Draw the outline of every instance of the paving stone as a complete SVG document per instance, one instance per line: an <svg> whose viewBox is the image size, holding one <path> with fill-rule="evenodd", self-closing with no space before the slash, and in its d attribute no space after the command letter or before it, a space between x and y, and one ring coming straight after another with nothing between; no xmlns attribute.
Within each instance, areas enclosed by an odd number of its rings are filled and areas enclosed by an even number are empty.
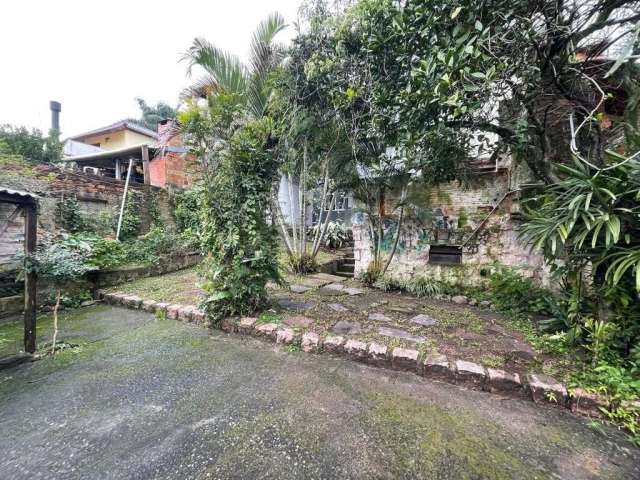
<svg viewBox="0 0 640 480"><path fill-rule="evenodd" d="M427 327L436 325L439 321L426 314L420 314L411 318L410 321L412 323Z"/></svg>
<svg viewBox="0 0 640 480"><path fill-rule="evenodd" d="M392 328L385 327L381 327L377 330L379 334L384 336L401 339L415 343L423 343L426 341L426 337L413 335L403 330Z"/></svg>
<svg viewBox="0 0 640 480"><path fill-rule="evenodd" d="M362 360L366 359L367 355L367 344L357 340L351 339L346 342L344 346L344 350L348 355L354 359L358 360Z"/></svg>
<svg viewBox="0 0 640 480"><path fill-rule="evenodd" d="M372 342L368 347L368 362L378 366L387 366L389 363L388 347L384 345Z"/></svg>
<svg viewBox="0 0 640 480"><path fill-rule="evenodd" d="M274 340L276 337L276 333L278 329L278 325L274 323L267 323L263 324L260 324L256 326L253 332L257 336L268 338Z"/></svg>
<svg viewBox="0 0 640 480"><path fill-rule="evenodd" d="M347 294L351 296L363 294L365 292L361 289L356 288L352 287L348 287L350 288L345 288L343 291L347 293Z"/></svg>
<svg viewBox="0 0 640 480"><path fill-rule="evenodd" d="M533 401L537 403L547 403L556 404L560 406L565 406L567 398L567 393L566 388L562 384L552 377L541 374L531 374L527 376L527 381Z"/></svg>
<svg viewBox="0 0 640 480"><path fill-rule="evenodd" d="M301 302L297 302L293 300L289 299L279 299L278 302L279 306L287 310L294 310L298 311L305 310L312 308L314 305L313 303Z"/></svg>
<svg viewBox="0 0 640 480"><path fill-rule="evenodd" d="M296 316L288 316L282 321L287 325L293 327L306 328L313 324L314 320L310 318L303 316L298 315Z"/></svg>
<svg viewBox="0 0 640 480"><path fill-rule="evenodd" d="M342 320L339 321L333 326L332 331L337 334L342 335L356 335L362 333L362 328L360 322L354 322Z"/></svg>
<svg viewBox="0 0 640 480"><path fill-rule="evenodd" d="M343 288L342 290L338 289L323 287L316 291L316 294L322 296L329 297L338 296L342 296L347 295L347 293Z"/></svg>
<svg viewBox="0 0 640 480"><path fill-rule="evenodd" d="M194 306L184 306L179 309L178 314L178 318L180 321L187 322L191 322L192 320L192 313L195 308Z"/></svg>
<svg viewBox="0 0 640 480"><path fill-rule="evenodd" d="M349 310L348 308L341 304L337 303L330 303L329 302L328 307L335 311L340 312L345 312Z"/></svg>
<svg viewBox="0 0 640 480"><path fill-rule="evenodd" d="M457 360L455 363L456 373L456 383L460 384L473 389L482 390L486 377L486 373L484 367L475 363L461 360Z"/></svg>
<svg viewBox="0 0 640 480"><path fill-rule="evenodd" d="M341 283L330 283L323 287L323 288L340 291L345 290L346 286Z"/></svg>
<svg viewBox="0 0 640 480"><path fill-rule="evenodd" d="M320 351L321 345L321 340L319 335L313 332L308 332L302 335L301 348L304 352L311 353L316 353Z"/></svg>
<svg viewBox="0 0 640 480"><path fill-rule="evenodd" d="M307 277L303 277L301 278L296 278L296 283L307 287L314 288L319 288L332 282L325 279L318 279Z"/></svg>
<svg viewBox="0 0 640 480"><path fill-rule="evenodd" d="M537 355L534 349L529 345L512 338L508 338L503 341L511 344L507 347L511 350L505 355L509 358L516 361L523 361L528 362L536 360Z"/></svg>
<svg viewBox="0 0 640 480"><path fill-rule="evenodd" d="M468 299L466 296L462 295L455 295L457 296L453 296L451 299L452 302L460 305L466 304L468 303Z"/></svg>
<svg viewBox="0 0 640 480"><path fill-rule="evenodd" d="M394 369L411 371L415 371L414 372L418 370L418 351L411 349L407 349L396 347L391 353L391 362Z"/></svg>
<svg viewBox="0 0 640 480"><path fill-rule="evenodd" d="M178 319L179 311L182 305L172 304L168 306L166 310L167 314L167 318L176 320Z"/></svg>
<svg viewBox="0 0 640 480"><path fill-rule="evenodd" d="M468 304L471 306L476 306L478 305L478 301L474 298L470 299Z"/></svg>
<svg viewBox="0 0 640 480"><path fill-rule="evenodd" d="M391 319L382 313L376 312L368 314L368 319L372 321L390 322L392 320Z"/></svg>
<svg viewBox="0 0 640 480"><path fill-rule="evenodd" d="M232 317L227 317L229 318L224 318L221 323L221 329L226 332L229 333L234 333L236 332L238 328L238 324L237 319Z"/></svg>
<svg viewBox="0 0 640 480"><path fill-rule="evenodd" d="M289 289L291 292L301 294L306 292L310 290L312 288L302 285L290 285Z"/></svg>
<svg viewBox="0 0 640 480"><path fill-rule="evenodd" d="M324 273L317 273L307 276L310 278L318 280L324 280L330 282L335 282L339 283L345 281L345 279L346 278L335 275Z"/></svg>
<svg viewBox="0 0 640 480"><path fill-rule="evenodd" d="M593 393L590 393L582 389L578 388L571 393L571 399L570 408L572 412L591 417L601 418L603 415L601 408L608 408L608 403L605 398Z"/></svg>
<svg viewBox="0 0 640 480"><path fill-rule="evenodd" d="M492 302L484 300L479 302L478 306L482 308L489 308Z"/></svg>
<svg viewBox="0 0 640 480"><path fill-rule="evenodd" d="M156 302L153 300L143 300L140 308L145 311L150 312L155 312L156 306Z"/></svg>
<svg viewBox="0 0 640 480"><path fill-rule="evenodd" d="M455 372L445 355L434 353L432 353L427 355L423 363L423 367L422 372L425 377L435 379L452 382L455 378Z"/></svg>
<svg viewBox="0 0 640 480"><path fill-rule="evenodd" d="M243 334L249 334L252 332L257 321L257 319L253 317L242 317L238 325L238 331Z"/></svg>
<svg viewBox="0 0 640 480"><path fill-rule="evenodd" d="M294 343L295 339L295 331L291 328L282 328L277 330L276 335L276 343L288 345Z"/></svg>
<svg viewBox="0 0 640 480"><path fill-rule="evenodd" d="M325 338L323 344L324 350L331 353L340 353L344 352L344 347L345 341L344 337L340 336L329 336Z"/></svg>
<svg viewBox="0 0 640 480"><path fill-rule="evenodd" d="M500 393L520 396L524 396L524 391L519 374L498 369L488 368L486 380L484 387L485 390L494 393Z"/></svg>

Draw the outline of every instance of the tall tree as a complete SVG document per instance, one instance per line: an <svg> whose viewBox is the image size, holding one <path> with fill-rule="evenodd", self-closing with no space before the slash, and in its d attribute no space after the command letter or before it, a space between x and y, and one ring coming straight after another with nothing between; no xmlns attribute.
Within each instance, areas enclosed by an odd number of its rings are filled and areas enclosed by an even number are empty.
<svg viewBox="0 0 640 480"><path fill-rule="evenodd" d="M284 48L275 42L275 38L286 26L284 19L279 13L273 13L259 24L252 37L248 64L244 65L236 55L224 51L202 38L195 39L183 58L188 64L188 72L191 76L193 68L197 66L205 70L205 75L199 79L184 92L184 96L189 97L205 98L220 92L236 95L237 100L242 103L250 114L257 118L264 115L271 91L268 77L284 56Z"/></svg>
<svg viewBox="0 0 640 480"><path fill-rule="evenodd" d="M135 99L141 111L141 115L139 119L133 119L133 121L151 130L156 131L159 121L166 119L172 119L176 118L177 110L166 103L162 102L158 102L155 106L150 105L143 99L139 97Z"/></svg>

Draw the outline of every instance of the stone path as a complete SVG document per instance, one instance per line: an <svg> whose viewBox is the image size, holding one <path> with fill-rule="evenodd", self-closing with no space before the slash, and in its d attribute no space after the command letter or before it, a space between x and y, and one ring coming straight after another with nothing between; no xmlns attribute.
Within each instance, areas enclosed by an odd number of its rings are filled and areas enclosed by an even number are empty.
<svg viewBox="0 0 640 480"><path fill-rule="evenodd" d="M81 348L11 369L0 376L0 403L2 419L0 470L3 479L28 480L35 478L86 479L152 479L261 478L266 479L333 478L545 479L640 479L640 450L633 448L615 428L591 428L589 421L560 410L429 381L410 374L383 370L333 356L297 354L266 347L260 340L230 336L180 322L161 320L146 312L101 306L85 308L72 318L65 313L60 320L60 337L79 343Z"/></svg>
<svg viewBox="0 0 640 480"><path fill-rule="evenodd" d="M392 328L386 327L382 327L378 329L378 333L383 336L406 340L410 342L421 344L426 341L426 337L413 335L403 330Z"/></svg>

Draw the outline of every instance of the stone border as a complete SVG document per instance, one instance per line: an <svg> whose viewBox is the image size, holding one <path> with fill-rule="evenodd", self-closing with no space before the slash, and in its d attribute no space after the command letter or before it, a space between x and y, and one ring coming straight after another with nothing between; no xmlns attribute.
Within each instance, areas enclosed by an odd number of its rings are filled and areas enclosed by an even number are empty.
<svg viewBox="0 0 640 480"><path fill-rule="evenodd" d="M535 403L565 408L574 413L590 417L603 418L601 409L610 406L603 397L578 389L569 394L565 386L552 377L541 374L528 374L523 377L516 373L484 367L476 363L458 359L451 359L443 355L432 353L423 358L416 349L392 348L374 342L368 343L331 334L323 336L313 332L307 332L301 335L291 328L273 323L258 323L257 318L244 317L242 318L226 318L221 323L220 329L226 332L262 338L284 345L295 345L308 353L332 353L378 367L410 372L426 378L445 382L476 390L517 398L531 400ZM98 295L105 303L154 313L161 312L168 318L200 325L208 324L205 312L195 307L144 300L139 297L120 292L110 293L99 291Z"/></svg>

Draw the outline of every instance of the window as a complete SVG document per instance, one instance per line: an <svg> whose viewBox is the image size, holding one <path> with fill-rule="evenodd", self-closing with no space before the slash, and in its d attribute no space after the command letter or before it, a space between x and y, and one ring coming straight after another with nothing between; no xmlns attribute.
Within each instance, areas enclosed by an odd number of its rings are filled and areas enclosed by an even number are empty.
<svg viewBox="0 0 640 480"><path fill-rule="evenodd" d="M429 263L436 264L462 264L462 247L458 246L442 245L431 245L429 251Z"/></svg>

